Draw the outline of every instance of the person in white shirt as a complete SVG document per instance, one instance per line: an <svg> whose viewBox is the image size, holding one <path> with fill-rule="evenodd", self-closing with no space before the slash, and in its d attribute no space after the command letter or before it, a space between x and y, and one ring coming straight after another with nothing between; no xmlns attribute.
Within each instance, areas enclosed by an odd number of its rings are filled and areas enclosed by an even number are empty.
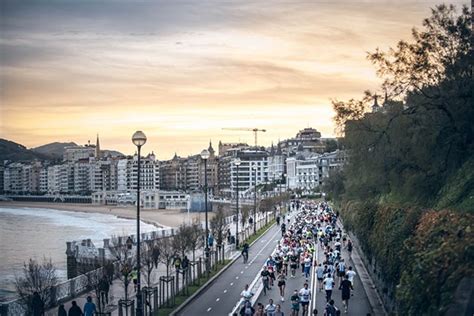
<svg viewBox="0 0 474 316"><path fill-rule="evenodd" d="M304 315L308 315L308 308L311 297L311 292L308 288L308 283L305 283L303 288L299 291L300 302L302 306L303 311L302 314Z"/></svg>
<svg viewBox="0 0 474 316"><path fill-rule="evenodd" d="M354 271L353 270L352 266L349 266L347 273L346 273L348 277L348 280L351 282L352 286L352 290L354 290L354 277L358 274Z"/></svg>
<svg viewBox="0 0 474 316"><path fill-rule="evenodd" d="M249 286L250 285L246 284L244 289L240 294L244 301L250 301L254 294L249 288Z"/></svg>
<svg viewBox="0 0 474 316"><path fill-rule="evenodd" d="M269 303L265 308L265 312L267 316L275 316L276 309L276 305L274 304L272 299L269 299Z"/></svg>
<svg viewBox="0 0 474 316"><path fill-rule="evenodd" d="M333 289L335 284L334 280L331 275L332 274L328 274L326 278L325 278L323 282L325 286L326 295L326 299L328 303L331 300L332 292Z"/></svg>

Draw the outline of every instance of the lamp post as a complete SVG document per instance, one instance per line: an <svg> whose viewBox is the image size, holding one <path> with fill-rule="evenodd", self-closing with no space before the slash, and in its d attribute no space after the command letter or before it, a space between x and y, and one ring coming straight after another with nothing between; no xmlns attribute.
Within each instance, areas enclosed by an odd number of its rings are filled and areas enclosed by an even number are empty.
<svg viewBox="0 0 474 316"><path fill-rule="evenodd" d="M203 149L201 153L201 158L203 159L204 163L204 181L205 203L205 246L206 268L208 274L209 272L209 238L208 217L208 190L207 169L207 161L210 155L209 151L207 149Z"/></svg>
<svg viewBox="0 0 474 316"><path fill-rule="evenodd" d="M137 252L137 288L136 297L137 301L136 310L136 316L143 316L142 301L141 284L141 280L140 265L141 267L140 258L140 177L141 147L146 143L147 139L145 134L141 131L137 131L132 135L132 140L133 144L137 146L138 151L137 172Z"/></svg>
<svg viewBox="0 0 474 316"><path fill-rule="evenodd" d="M258 169L256 165L255 164L252 168L254 171L254 210L253 215L254 219L253 222L253 226L254 234L256 234L256 210L257 192L257 169Z"/></svg>
<svg viewBox="0 0 474 316"><path fill-rule="evenodd" d="M238 231L239 213L239 167L241 163L240 159L238 158L237 157L234 161L234 165L236 166L236 211L237 215L236 226L236 249L239 245Z"/></svg>

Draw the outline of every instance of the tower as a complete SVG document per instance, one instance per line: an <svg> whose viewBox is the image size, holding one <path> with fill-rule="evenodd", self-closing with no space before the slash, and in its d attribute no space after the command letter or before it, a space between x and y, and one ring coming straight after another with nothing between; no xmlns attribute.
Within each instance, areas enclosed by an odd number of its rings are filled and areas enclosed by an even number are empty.
<svg viewBox="0 0 474 316"><path fill-rule="evenodd" d="M96 159L100 159L101 153L100 148L99 135L97 134L96 144L95 151L95 155Z"/></svg>
<svg viewBox="0 0 474 316"><path fill-rule="evenodd" d="M381 108L378 104L378 95L376 94L373 96L374 100L374 104L372 106L372 113L374 113L379 112Z"/></svg>

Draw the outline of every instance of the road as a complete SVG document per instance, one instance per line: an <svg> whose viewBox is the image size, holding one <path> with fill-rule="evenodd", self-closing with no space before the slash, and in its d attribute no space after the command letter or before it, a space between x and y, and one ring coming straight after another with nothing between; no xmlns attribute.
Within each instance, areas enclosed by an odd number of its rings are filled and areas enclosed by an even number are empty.
<svg viewBox="0 0 474 316"><path fill-rule="evenodd" d="M206 289L199 295L187 306L176 315L228 315L239 299L244 286L252 282L260 271L265 261L275 248L281 237L281 230L275 225L270 229L250 248L248 264L244 264L241 258L237 259L234 263L215 280L213 284Z"/></svg>
<svg viewBox="0 0 474 316"><path fill-rule="evenodd" d="M261 303L265 306L268 304L269 299L273 299L274 304L280 304L285 315L291 315L291 303L290 298L293 294L294 290L300 290L306 281L311 287L311 280L306 279L302 274L300 267L297 271L296 278L288 278L286 282L286 286L284 299L283 303L280 299L279 288L275 285L265 296L262 292L257 301ZM364 316L368 313L373 313L367 296L362 285L361 280L359 276L359 272L350 258L348 253L344 248L342 251L342 255L346 263L347 267L352 266L355 270L357 274L354 280L354 294L349 301L348 315ZM318 315L323 315L326 304L325 291L318 292L319 285L316 280L315 290L312 294L315 298L316 305L312 307L318 309ZM343 314L344 310L341 298L341 292L336 286L333 291L332 298L335 302L335 306L339 308ZM322 249L318 244L317 259L318 263L324 261L324 255ZM339 286L339 278L334 279ZM302 315L302 309L300 308L300 315ZM311 272L315 272L314 266Z"/></svg>

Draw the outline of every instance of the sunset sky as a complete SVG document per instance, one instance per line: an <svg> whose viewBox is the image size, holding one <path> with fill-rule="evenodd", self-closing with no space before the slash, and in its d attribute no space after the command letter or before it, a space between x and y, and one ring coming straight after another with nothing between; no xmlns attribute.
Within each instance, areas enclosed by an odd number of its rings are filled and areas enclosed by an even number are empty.
<svg viewBox="0 0 474 316"><path fill-rule="evenodd" d="M181 157L200 152L211 138L216 148L219 140L227 142L246 141L253 144L253 133L224 131L222 127L257 127L269 130L259 136L259 143L263 145L295 135L299 129L309 126L316 128L326 137L334 136L333 114L330 99L345 99L361 96L364 89L375 89L380 82L372 66L366 59L366 52L379 47L385 50L401 39L409 39L412 26L421 26L422 19L430 15L430 9L439 1L292 1L288 0L244 1L231 0L107 1L0 1L0 137L32 147L55 141L73 141L82 145L100 134L102 148L131 153L135 150L130 138L135 130L143 130L149 138L144 151L154 151L160 159L169 159L176 151ZM450 1L459 7L470 1Z"/></svg>

